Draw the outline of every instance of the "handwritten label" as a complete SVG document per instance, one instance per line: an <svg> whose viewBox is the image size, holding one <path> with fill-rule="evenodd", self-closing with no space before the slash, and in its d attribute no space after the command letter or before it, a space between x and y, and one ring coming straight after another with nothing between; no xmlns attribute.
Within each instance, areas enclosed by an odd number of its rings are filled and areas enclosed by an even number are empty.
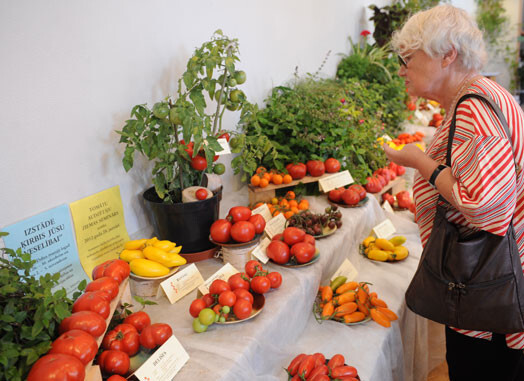
<svg viewBox="0 0 524 381"><path fill-rule="evenodd" d="M161 283L161 286L172 305L174 303L204 283L204 279L194 263L193 263Z"/></svg>
<svg viewBox="0 0 524 381"><path fill-rule="evenodd" d="M171 336L167 341L156 350L134 374L140 381L171 381L189 359L189 355L182 346L175 336Z"/></svg>
<svg viewBox="0 0 524 381"><path fill-rule="evenodd" d="M352 281L356 279L358 275L358 271L348 259L345 259L341 265L333 275L331 278L331 281L335 279L336 277L341 276L346 276L347 278L347 282Z"/></svg>
<svg viewBox="0 0 524 381"><path fill-rule="evenodd" d="M345 186L354 182L352 177L348 170L344 170L346 171L339 172L329 176L319 179L319 187L320 191L322 191L326 193L336 188Z"/></svg>
<svg viewBox="0 0 524 381"><path fill-rule="evenodd" d="M394 213L394 211L392 207L388 201L384 201L383 205L382 203L382 208L388 212L393 213Z"/></svg>
<svg viewBox="0 0 524 381"><path fill-rule="evenodd" d="M386 219L372 229L375 234L378 238L388 238L393 235L396 231L396 229L391 220L387 219Z"/></svg>
<svg viewBox="0 0 524 381"><path fill-rule="evenodd" d="M221 279L227 281L231 275L238 273L239 271L234 268L230 263L226 263L226 264L205 281L203 285L199 286L199 291L204 295L209 292L209 288L212 282L217 279Z"/></svg>
<svg viewBox="0 0 524 381"><path fill-rule="evenodd" d="M272 217L272 216L268 206L265 202L264 204L252 210L252 215L258 214L262 215L262 216L266 222L266 223L273 218Z"/></svg>
<svg viewBox="0 0 524 381"><path fill-rule="evenodd" d="M220 138L216 140L220 145L222 148L222 150L218 151L216 151L216 154L219 155L231 154L231 151L230 146L226 138Z"/></svg>
<svg viewBox="0 0 524 381"><path fill-rule="evenodd" d="M267 257L266 250L268 246L271 242L271 240L266 237L264 237L260 244L253 250L251 254L265 264L269 261L269 258Z"/></svg>
<svg viewBox="0 0 524 381"><path fill-rule="evenodd" d="M266 223L265 231L269 237L270 238L271 238L277 234L281 233L283 232L285 228L286 220L283 214L281 213L274 217Z"/></svg>

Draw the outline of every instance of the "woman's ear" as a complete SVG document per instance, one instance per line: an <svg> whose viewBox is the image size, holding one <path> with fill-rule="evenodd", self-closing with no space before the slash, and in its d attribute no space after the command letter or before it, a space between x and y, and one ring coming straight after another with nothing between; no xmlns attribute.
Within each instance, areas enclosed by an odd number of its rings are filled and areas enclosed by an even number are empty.
<svg viewBox="0 0 524 381"><path fill-rule="evenodd" d="M457 58L458 53L455 47L452 47L446 54L445 52L442 62L442 68L445 68L454 62Z"/></svg>

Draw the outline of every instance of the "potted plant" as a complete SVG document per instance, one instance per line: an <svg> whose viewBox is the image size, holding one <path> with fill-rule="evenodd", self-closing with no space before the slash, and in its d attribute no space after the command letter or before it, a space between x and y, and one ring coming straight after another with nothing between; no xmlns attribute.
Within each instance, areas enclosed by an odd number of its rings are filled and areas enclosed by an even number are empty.
<svg viewBox="0 0 524 381"><path fill-rule="evenodd" d="M168 239L183 246L182 253L194 253L214 248L208 239L210 225L217 219L221 190L214 192L214 196L201 201L182 202L182 193L187 187L207 185L206 173L223 174L225 169L222 163L215 164L216 152L222 150L217 138L224 137L229 140L229 134L222 131L222 118L226 109L233 111L242 109L246 101L245 94L236 87L246 81L245 73L236 69L235 65L238 60L238 41L227 37L218 29L210 40L197 49L189 60L185 71L179 80L176 97L168 96L150 108L146 105L135 105L131 112L131 119L127 120L121 131L116 131L121 135L120 142L126 145L123 161L124 168L128 172L133 166L135 152L140 153L153 163L152 176L153 187L146 190L143 195L146 207L151 213L155 235L162 239ZM208 113L210 103L214 104L213 113Z"/></svg>

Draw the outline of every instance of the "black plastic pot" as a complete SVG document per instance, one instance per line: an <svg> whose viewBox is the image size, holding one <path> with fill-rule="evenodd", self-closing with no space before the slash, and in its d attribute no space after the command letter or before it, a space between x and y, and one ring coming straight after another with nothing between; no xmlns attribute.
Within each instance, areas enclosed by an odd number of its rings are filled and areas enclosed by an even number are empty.
<svg viewBox="0 0 524 381"><path fill-rule="evenodd" d="M182 245L181 253L195 253L200 252L214 248L216 246L209 241L210 228L213 222L217 220L219 215L219 204L222 197L222 188L212 197L208 199L194 202L170 204L164 204L156 193L153 186L143 193L146 208L151 216L155 236L161 240L166 239L176 243L178 245Z"/></svg>

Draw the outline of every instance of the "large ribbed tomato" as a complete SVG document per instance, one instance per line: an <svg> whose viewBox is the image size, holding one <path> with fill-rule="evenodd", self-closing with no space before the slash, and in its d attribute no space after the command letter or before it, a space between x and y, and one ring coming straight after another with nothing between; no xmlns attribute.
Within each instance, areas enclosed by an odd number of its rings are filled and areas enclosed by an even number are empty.
<svg viewBox="0 0 524 381"><path fill-rule="evenodd" d="M73 329L77 329L82 330L90 334L96 338L103 334L106 329L106 320L96 313L91 311L81 311L74 313L70 316L63 319L59 327L59 333L61 334L68 331Z"/></svg>
<svg viewBox="0 0 524 381"><path fill-rule="evenodd" d="M116 350L106 350L102 352L98 358L98 363L101 369L105 372L111 374L115 374L124 375L128 372L130 365L130 359L128 355L124 352Z"/></svg>
<svg viewBox="0 0 524 381"><path fill-rule="evenodd" d="M287 165L286 168L289 173L294 180L301 179L306 175L307 168L305 164L301 163L293 163Z"/></svg>
<svg viewBox="0 0 524 381"><path fill-rule="evenodd" d="M72 310L73 313L81 311L92 311L97 313L105 319L109 318L110 310L110 304L98 290L93 292L87 292L83 294L74 302Z"/></svg>
<svg viewBox="0 0 524 381"><path fill-rule="evenodd" d="M93 280L103 277L109 277L115 279L119 284L130 275L130 268L129 264L125 261L120 259L112 259L114 260L109 260L95 267L92 272L92 276Z"/></svg>
<svg viewBox="0 0 524 381"><path fill-rule="evenodd" d="M66 332L59 336L52 344L52 346L48 353L53 354L59 353L73 356L77 358L86 366L96 356L98 349L98 345L96 340L93 336L86 332L78 329L74 329Z"/></svg>
<svg viewBox="0 0 524 381"><path fill-rule="evenodd" d="M151 324L151 320L148 314L144 311L140 311L133 313L128 316L124 319L124 323L133 325L139 333L147 326Z"/></svg>
<svg viewBox="0 0 524 381"><path fill-rule="evenodd" d="M140 343L144 348L152 349L163 344L166 341L172 336L172 331L171 327L167 324L161 323L156 323L151 325L144 328L140 335Z"/></svg>
<svg viewBox="0 0 524 381"><path fill-rule="evenodd" d="M85 365L80 360L73 356L64 354L55 353L53 354L48 354L38 359L32 367L27 377L27 381L54 381L58 380L71 381L83 381L85 377Z"/></svg>
<svg viewBox="0 0 524 381"><path fill-rule="evenodd" d="M312 176L317 177L322 176L325 172L325 167L324 162L323 162L319 160L308 160L306 164L308 173Z"/></svg>
<svg viewBox="0 0 524 381"><path fill-rule="evenodd" d="M116 326L114 329L107 333L102 342L102 347L105 349L109 349L122 351L126 353L130 356L134 356L138 352L139 348L139 336L138 332L134 326L130 324L123 323Z"/></svg>

